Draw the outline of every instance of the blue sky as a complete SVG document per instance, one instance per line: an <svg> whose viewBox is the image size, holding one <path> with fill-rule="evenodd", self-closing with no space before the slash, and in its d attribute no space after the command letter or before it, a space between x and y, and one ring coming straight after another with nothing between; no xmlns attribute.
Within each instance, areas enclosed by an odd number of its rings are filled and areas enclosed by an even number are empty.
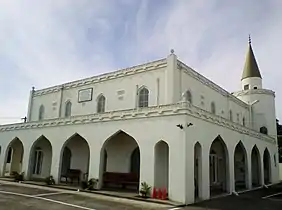
<svg viewBox="0 0 282 210"><path fill-rule="evenodd" d="M0 123L12 122L26 115L29 93L33 85L38 89L89 76L122 68L152 60L166 57L173 47L178 58L228 91L232 92L240 89L240 80L247 48L248 34L251 33L254 51L263 77L263 84L265 88L272 89L276 91L277 116L282 120L282 90L280 86L282 78L282 61L281 57L282 41L282 0L238 0L234 1L218 0L81 0L23 0L2 0L0 4L0 94L1 98L0 111Z"/></svg>

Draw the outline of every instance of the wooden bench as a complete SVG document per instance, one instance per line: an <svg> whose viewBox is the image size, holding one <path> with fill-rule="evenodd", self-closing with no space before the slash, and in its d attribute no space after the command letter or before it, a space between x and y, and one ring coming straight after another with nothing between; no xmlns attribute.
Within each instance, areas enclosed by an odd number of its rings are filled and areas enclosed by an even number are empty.
<svg viewBox="0 0 282 210"><path fill-rule="evenodd" d="M103 183L106 185L111 183L112 184L120 185L123 189L124 188L128 185L135 186L138 190L139 186L139 178L138 174L132 173L128 173L110 172L105 172L103 175Z"/></svg>
<svg viewBox="0 0 282 210"><path fill-rule="evenodd" d="M80 180L81 170L77 169L68 169L66 173L66 174L61 175L61 179L64 178L65 178L67 184L68 182L68 177L71 181L72 184L74 182L72 181L76 179L79 184L80 182Z"/></svg>

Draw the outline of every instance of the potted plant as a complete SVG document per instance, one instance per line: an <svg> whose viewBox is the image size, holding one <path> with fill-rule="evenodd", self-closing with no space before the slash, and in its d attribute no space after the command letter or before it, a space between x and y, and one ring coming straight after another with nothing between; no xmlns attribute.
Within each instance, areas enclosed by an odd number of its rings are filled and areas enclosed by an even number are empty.
<svg viewBox="0 0 282 210"><path fill-rule="evenodd" d="M18 182L23 181L24 181L24 172L23 172L19 174L18 172L14 172L13 174L14 176L14 180Z"/></svg>
<svg viewBox="0 0 282 210"><path fill-rule="evenodd" d="M99 179L93 178L92 178L88 181L87 185L87 189L90 190L96 190L98 186Z"/></svg>
<svg viewBox="0 0 282 210"><path fill-rule="evenodd" d="M48 176L50 177L45 178L45 183L48 185L54 185L55 184L55 180L54 180L53 176Z"/></svg>
<svg viewBox="0 0 282 210"><path fill-rule="evenodd" d="M141 196L141 197L145 198L149 197L151 191L151 187L145 182L142 182L141 184L141 188L139 192L140 192Z"/></svg>

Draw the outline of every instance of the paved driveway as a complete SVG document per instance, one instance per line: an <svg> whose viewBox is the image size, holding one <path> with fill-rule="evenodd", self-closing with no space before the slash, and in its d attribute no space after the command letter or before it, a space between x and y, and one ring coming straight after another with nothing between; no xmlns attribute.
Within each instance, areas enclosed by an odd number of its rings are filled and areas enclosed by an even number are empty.
<svg viewBox="0 0 282 210"><path fill-rule="evenodd" d="M41 187L21 184L9 183L0 183L0 210L61 210L73 210L78 209L91 210L108 210L112 209L121 210L170 210L174 209L185 210L245 210L243 209L252 210L282 210L282 184L271 187L268 189L261 189L240 194L239 196L229 196L218 198L181 208L175 208L168 206L157 204L110 197L101 195L63 190L52 189Z"/></svg>
<svg viewBox="0 0 282 210"><path fill-rule="evenodd" d="M280 184L267 188L269 189L261 189L240 194L237 196L230 196L218 198L207 201L183 208L183 209L188 210L282 210L282 184Z"/></svg>
<svg viewBox="0 0 282 210"><path fill-rule="evenodd" d="M6 184L0 183L0 210L68 210L82 209L87 210L108 210L112 209L123 210L154 210L152 209L161 210L165 210L170 209L173 207L158 204L127 200L127 199L114 198L110 197L80 192L75 192L63 190L50 190L45 188L34 186L30 186L26 187L21 184Z"/></svg>

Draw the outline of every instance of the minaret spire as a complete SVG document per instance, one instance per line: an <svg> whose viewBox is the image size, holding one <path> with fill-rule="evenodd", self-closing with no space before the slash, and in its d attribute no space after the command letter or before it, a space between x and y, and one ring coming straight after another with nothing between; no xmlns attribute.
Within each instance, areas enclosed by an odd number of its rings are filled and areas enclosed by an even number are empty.
<svg viewBox="0 0 282 210"><path fill-rule="evenodd" d="M258 65L255 58L253 50L251 44L251 37L249 33L249 37L248 42L249 43L248 50L246 57L244 68L241 80L246 79L244 78L257 77L262 78L260 73Z"/></svg>

